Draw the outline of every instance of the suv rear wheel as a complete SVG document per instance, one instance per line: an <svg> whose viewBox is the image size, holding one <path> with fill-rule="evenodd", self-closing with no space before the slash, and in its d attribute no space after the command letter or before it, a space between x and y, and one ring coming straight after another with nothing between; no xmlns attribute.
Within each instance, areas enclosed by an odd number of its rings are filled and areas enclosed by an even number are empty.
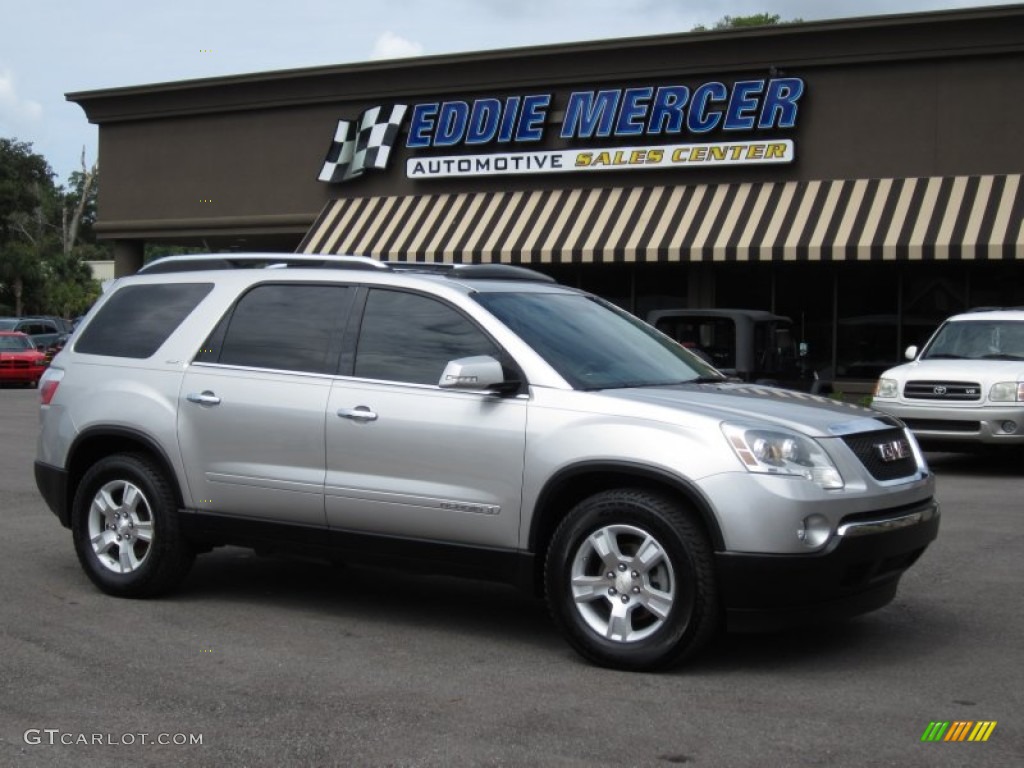
<svg viewBox="0 0 1024 768"><path fill-rule="evenodd" d="M90 579L104 592L121 597L145 597L168 591L179 583L187 573L194 559L194 552L178 531L175 497L164 474L146 456L131 454L116 454L101 459L85 473L74 498L72 528L77 555Z"/></svg>
<svg viewBox="0 0 1024 768"><path fill-rule="evenodd" d="M710 544L703 530L675 500L650 491L625 489L602 492L579 503L555 531L545 564L546 595L554 620L570 644L587 659L604 666L635 670L655 669L673 664L698 651L711 638L718 624L718 603Z"/></svg>

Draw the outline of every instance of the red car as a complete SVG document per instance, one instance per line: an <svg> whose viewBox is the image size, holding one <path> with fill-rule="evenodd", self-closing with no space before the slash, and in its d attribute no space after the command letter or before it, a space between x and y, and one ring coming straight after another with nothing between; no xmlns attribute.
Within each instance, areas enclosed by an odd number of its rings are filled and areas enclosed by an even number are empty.
<svg viewBox="0 0 1024 768"><path fill-rule="evenodd" d="M9 331L0 331L0 383L14 382L36 387L48 364L46 355L36 347L30 338L25 333Z"/></svg>

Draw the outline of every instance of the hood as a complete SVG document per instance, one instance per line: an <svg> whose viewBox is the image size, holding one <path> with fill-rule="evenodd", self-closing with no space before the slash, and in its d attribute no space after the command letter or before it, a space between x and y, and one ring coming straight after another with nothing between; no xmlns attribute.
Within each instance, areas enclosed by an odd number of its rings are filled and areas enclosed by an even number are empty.
<svg viewBox="0 0 1024 768"><path fill-rule="evenodd" d="M886 378L894 378L903 381L916 379L989 383L1000 381L1024 381L1024 361L1016 360L982 359L932 359L930 360L918 360L892 368L881 375Z"/></svg>
<svg viewBox="0 0 1024 768"><path fill-rule="evenodd" d="M707 383L628 389L606 390L602 394L608 397L691 413L697 412L709 418L740 423L766 423L797 430L809 435L825 437L880 430L898 426L899 422L891 417L869 408L802 392L773 387L736 383Z"/></svg>
<svg viewBox="0 0 1024 768"><path fill-rule="evenodd" d="M36 348L31 349L9 350L0 350L0 359L21 359L28 358L45 357L45 354L40 350Z"/></svg>

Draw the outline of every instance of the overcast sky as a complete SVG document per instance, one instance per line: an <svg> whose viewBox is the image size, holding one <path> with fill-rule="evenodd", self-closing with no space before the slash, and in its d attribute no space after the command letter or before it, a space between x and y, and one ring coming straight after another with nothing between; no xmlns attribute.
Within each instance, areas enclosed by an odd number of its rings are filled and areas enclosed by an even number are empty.
<svg viewBox="0 0 1024 768"><path fill-rule="evenodd" d="M722 17L766 12L809 20L1006 4L977 0L0 0L0 136L33 143L34 150L46 157L62 183L78 165L83 146L90 165L97 155L96 128L88 123L81 108L64 100L66 92L369 60L687 31L699 24L709 26Z"/></svg>

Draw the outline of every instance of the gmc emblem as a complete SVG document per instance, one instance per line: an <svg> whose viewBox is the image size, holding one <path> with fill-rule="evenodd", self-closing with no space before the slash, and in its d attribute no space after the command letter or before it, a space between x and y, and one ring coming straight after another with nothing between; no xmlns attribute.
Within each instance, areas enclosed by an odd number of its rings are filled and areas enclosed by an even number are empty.
<svg viewBox="0 0 1024 768"><path fill-rule="evenodd" d="M909 444L906 440L899 439L888 443L875 444L874 447L878 455L882 461L887 463L896 461L910 457L912 454Z"/></svg>

